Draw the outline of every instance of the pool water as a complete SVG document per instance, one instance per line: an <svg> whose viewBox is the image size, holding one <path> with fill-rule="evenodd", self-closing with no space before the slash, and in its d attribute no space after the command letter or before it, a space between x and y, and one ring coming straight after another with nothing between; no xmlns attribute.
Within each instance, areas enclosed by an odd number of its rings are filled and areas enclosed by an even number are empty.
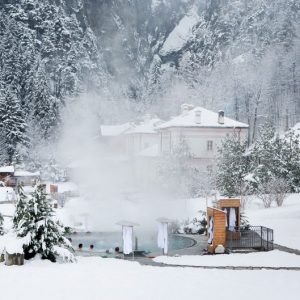
<svg viewBox="0 0 300 300"><path fill-rule="evenodd" d="M98 233L92 232L94 233L77 233L70 236L74 249L78 249L78 246L81 242L83 245L83 250L88 250L90 245L94 245L94 251L104 252L107 250L114 249L118 246L122 250L122 234L119 232L102 233L98 232ZM161 250L157 246L157 236L151 235L147 235L139 234L136 236L138 245L137 246L137 250L143 250L147 252L156 252ZM194 245L194 240L190 238L186 237L179 236L173 235L169 235L169 250L176 250L185 248L190 247ZM135 245L136 238L134 241L134 249Z"/></svg>

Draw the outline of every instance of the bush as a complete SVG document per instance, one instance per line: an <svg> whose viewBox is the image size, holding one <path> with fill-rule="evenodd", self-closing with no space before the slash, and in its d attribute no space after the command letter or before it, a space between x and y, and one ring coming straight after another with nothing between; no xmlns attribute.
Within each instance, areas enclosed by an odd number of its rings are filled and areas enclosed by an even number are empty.
<svg viewBox="0 0 300 300"><path fill-rule="evenodd" d="M202 218L198 218L194 217L192 221L188 220L185 221L178 225L175 231L177 233L184 234L182 233L189 234L206 234L207 230L207 224L206 213L204 212L202 212Z"/></svg>
<svg viewBox="0 0 300 300"><path fill-rule="evenodd" d="M289 185L288 185L287 181L282 178L277 178L273 176L267 182L259 183L257 187L257 196L261 199L263 203L265 208L267 208L271 207L272 203L275 202L278 206L282 206L283 203L286 196L290 189Z"/></svg>

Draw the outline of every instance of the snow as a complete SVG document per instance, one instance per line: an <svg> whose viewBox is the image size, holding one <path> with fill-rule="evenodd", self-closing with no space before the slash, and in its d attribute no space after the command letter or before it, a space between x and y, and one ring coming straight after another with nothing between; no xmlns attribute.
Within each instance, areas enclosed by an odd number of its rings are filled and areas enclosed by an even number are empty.
<svg viewBox="0 0 300 300"><path fill-rule="evenodd" d="M126 134L133 134L137 133L137 134L141 133L146 134L156 134L157 132L157 127L163 123L163 121L159 119L155 118L153 119L147 120L134 127L133 127L126 132Z"/></svg>
<svg viewBox="0 0 300 300"><path fill-rule="evenodd" d="M162 0L152 0L151 5L152 12L153 11L155 11L157 7L161 5L161 4L165 2Z"/></svg>
<svg viewBox="0 0 300 300"><path fill-rule="evenodd" d="M14 201L16 199L16 195L13 189L14 188L8 187L0 187L0 203L4 201Z"/></svg>
<svg viewBox="0 0 300 300"><path fill-rule="evenodd" d="M4 167L0 167L0 173L14 173L14 166L2 166Z"/></svg>
<svg viewBox="0 0 300 300"><path fill-rule="evenodd" d="M28 237L20 238L17 237L15 233L11 232L0 237L0 254L4 252L5 251L10 254L22 254L23 252L23 245L24 245L28 244L29 240Z"/></svg>
<svg viewBox="0 0 300 300"><path fill-rule="evenodd" d="M256 181L254 177L254 174L252 173L247 174L244 178L245 181L253 182L256 183Z"/></svg>
<svg viewBox="0 0 300 300"><path fill-rule="evenodd" d="M187 14L187 15L182 18L179 23L169 35L165 41L159 53L160 55L164 56L182 49L193 35L192 36L194 26L198 23L200 19L197 13L197 11L196 7L193 7Z"/></svg>
<svg viewBox="0 0 300 300"><path fill-rule="evenodd" d="M131 128L132 128L132 124L130 123L123 123L125 124L115 125L101 125L101 135L107 137L118 136L125 133L125 132Z"/></svg>
<svg viewBox="0 0 300 300"><path fill-rule="evenodd" d="M262 225L274 229L274 235L275 243L285 246L298 249L300 250L300 194L290 194L285 200L282 207L262 208L262 202L254 198L248 206L246 213L247 216L251 225Z"/></svg>
<svg viewBox="0 0 300 300"><path fill-rule="evenodd" d="M13 215L15 211L15 205L13 204L1 204L0 207L0 212L2 215L6 215L13 216Z"/></svg>
<svg viewBox="0 0 300 300"><path fill-rule="evenodd" d="M300 276L300 272L292 271L272 271L266 270L256 271L207 270L188 268L173 268L167 267L163 268L148 266L142 266L135 262L114 259L94 257L78 258L78 263L66 264L56 264L48 261L37 259L27 262L22 267L16 266L5 267L3 263L0 267L1 289L1 298L12 300L22 299L27 300L54 300L64 300L68 299L81 300L86 298L112 300L120 299L125 300L152 300L169 299L176 300L201 298L202 299L221 299L225 300L240 299L246 300L263 299L281 300L287 297L291 299L297 299Z"/></svg>
<svg viewBox="0 0 300 300"><path fill-rule="evenodd" d="M76 261L75 257L69 250L62 247L56 246L54 246L53 249L57 256L61 258L63 262L74 262Z"/></svg>
<svg viewBox="0 0 300 300"><path fill-rule="evenodd" d="M300 267L300 256L295 254L288 253L277 250L274 250L269 252L263 252L251 253L237 254L209 255L195 255L175 257L167 256L160 256L155 258L154 261L160 263L176 265L197 266L238 266L269 267Z"/></svg>
<svg viewBox="0 0 300 300"><path fill-rule="evenodd" d="M35 177L40 176L40 173L38 172L30 172L23 170L17 170L16 172L15 170L14 176L17 177Z"/></svg>
<svg viewBox="0 0 300 300"><path fill-rule="evenodd" d="M300 122L296 124L292 127L292 130L296 131L297 134L300 134Z"/></svg>
<svg viewBox="0 0 300 300"><path fill-rule="evenodd" d="M190 110L186 113L184 113L159 126L161 129L173 127L209 127L216 128L214 127L229 128L239 127L242 128L246 128L250 127L247 124L236 121L227 117L224 117L224 124L218 124L218 113L211 111L201 107L197 107ZM199 110L201 111L201 122L196 124L195 117L195 112Z"/></svg>
<svg viewBox="0 0 300 300"><path fill-rule="evenodd" d="M153 145L149 147L144 149L137 154L137 156L146 157L155 157L159 156L159 146L160 145L156 144L154 145Z"/></svg>

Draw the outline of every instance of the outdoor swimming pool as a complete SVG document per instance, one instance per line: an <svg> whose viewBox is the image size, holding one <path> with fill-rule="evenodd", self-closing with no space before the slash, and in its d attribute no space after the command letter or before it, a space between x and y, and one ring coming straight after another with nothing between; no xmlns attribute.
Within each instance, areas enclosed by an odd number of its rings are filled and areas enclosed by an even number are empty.
<svg viewBox="0 0 300 300"><path fill-rule="evenodd" d="M100 232L94 232L90 233L77 233L70 236L72 240L72 244L74 249L78 249L78 246L81 242L83 245L83 250L88 250L90 245L94 245L94 250L98 252L105 252L106 250L115 249L115 247L120 247L122 250L122 234L119 232L102 233ZM161 251L157 246L157 236L148 234L137 234L137 246L138 250L143 250L147 252L156 252ZM169 235L169 250L176 250L190 247L194 245L194 240L190 238L174 235ZM134 242L134 249L135 247L135 240Z"/></svg>

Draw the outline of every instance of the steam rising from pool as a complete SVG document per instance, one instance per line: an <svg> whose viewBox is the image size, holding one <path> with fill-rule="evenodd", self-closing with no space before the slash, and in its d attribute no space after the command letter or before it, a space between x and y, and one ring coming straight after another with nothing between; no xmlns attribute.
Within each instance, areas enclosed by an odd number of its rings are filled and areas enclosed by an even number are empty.
<svg viewBox="0 0 300 300"><path fill-rule="evenodd" d="M72 171L72 181L78 184L80 191L80 198L72 199L67 203L66 208L70 214L69 218L75 223L79 220L83 220L88 231L115 231L121 228L114 224L121 220L127 220L139 223L138 231L142 230L149 231L157 227L156 219L162 216L174 219L185 219L189 214L186 200L179 200L161 190L159 182L151 179L147 180L148 170L144 169L144 174L137 176L134 171L134 160L129 159L125 153L115 154L111 148L100 140L100 125L98 101L90 97L85 97L72 104L66 111L64 118L64 130L58 146L60 161L69 166ZM193 207L197 207L197 203L193 203Z"/></svg>

